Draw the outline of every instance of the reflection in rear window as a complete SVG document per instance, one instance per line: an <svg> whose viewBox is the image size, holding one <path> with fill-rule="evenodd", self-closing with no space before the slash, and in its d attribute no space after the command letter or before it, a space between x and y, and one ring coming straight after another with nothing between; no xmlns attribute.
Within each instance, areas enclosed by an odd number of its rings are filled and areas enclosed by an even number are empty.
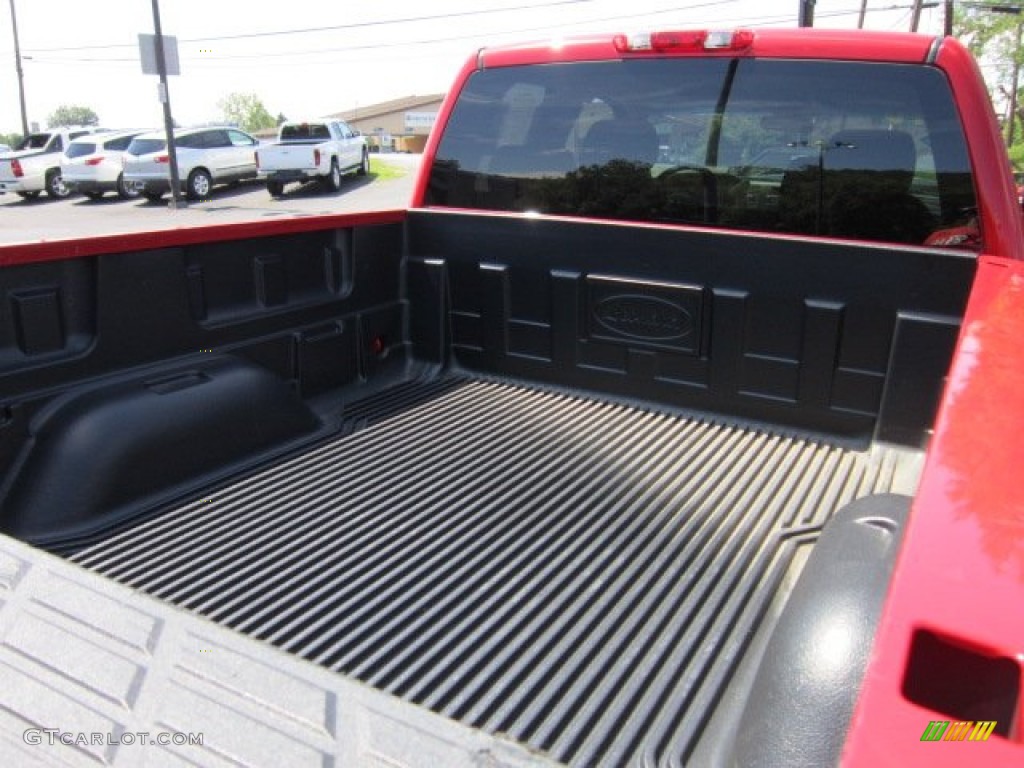
<svg viewBox="0 0 1024 768"><path fill-rule="evenodd" d="M429 178L428 205L688 224L894 242L976 246L975 195L962 130L943 74L932 68L895 64L711 58L568 63L546 66L496 68L475 73L465 87L446 128Z"/></svg>
<svg viewBox="0 0 1024 768"><path fill-rule="evenodd" d="M135 138L128 147L127 153L135 155L142 155L163 150L166 146L166 141L162 139L145 139Z"/></svg>
<svg viewBox="0 0 1024 768"><path fill-rule="evenodd" d="M69 158L81 157L96 153L96 143L76 142L78 141L69 144L69 145L65 153Z"/></svg>
<svg viewBox="0 0 1024 768"><path fill-rule="evenodd" d="M282 128L280 137L282 141L323 140L327 140L331 139L329 130L327 125L322 123L310 124L302 124L286 125Z"/></svg>

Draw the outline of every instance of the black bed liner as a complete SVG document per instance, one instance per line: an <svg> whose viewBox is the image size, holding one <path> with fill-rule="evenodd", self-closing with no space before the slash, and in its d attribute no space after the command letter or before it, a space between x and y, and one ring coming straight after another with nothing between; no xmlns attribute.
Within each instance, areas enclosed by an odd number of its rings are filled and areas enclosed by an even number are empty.
<svg viewBox="0 0 1024 768"><path fill-rule="evenodd" d="M912 491L920 453L878 446L859 451L827 440L701 419L482 378L448 378L411 384L351 411L357 431L81 550L73 561L344 674L492 733L504 733L571 765L686 762L772 601L785 591L825 522L845 503L873 493Z"/></svg>

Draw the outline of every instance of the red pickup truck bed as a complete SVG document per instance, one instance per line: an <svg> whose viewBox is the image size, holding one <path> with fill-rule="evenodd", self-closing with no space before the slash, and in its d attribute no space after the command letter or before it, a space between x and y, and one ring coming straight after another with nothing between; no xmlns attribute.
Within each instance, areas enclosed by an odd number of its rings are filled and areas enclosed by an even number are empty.
<svg viewBox="0 0 1024 768"><path fill-rule="evenodd" d="M330 696L344 694L317 676L324 668L355 679L478 729L472 748L444 752L468 763L779 765L958 763L1019 764L1021 755L1022 505L1015 473L1024 457L1021 334L1024 329L1024 235L1002 143L977 68L955 40L817 31L727 35L679 34L485 50L468 63L440 115L411 210L17 246L0 250L0 529L67 558L46 571L15 542L0 559L0 627L57 623L75 655L132 660L70 674L57 649L18 629L0 647L21 686L1 700L3 744L48 712L104 711L117 729L140 715L107 690L130 690L147 645L101 655L96 621L52 594L26 598L77 563L133 588L138 611L175 617L167 602L216 622L259 639L322 667L302 678ZM193 648L173 667L201 673L187 700L240 711L254 706ZM254 750L228 728L211 726L210 745L177 751L198 764L249 760ZM354 754L284 714L278 727L259 720L260 745L297 729L331 755ZM396 753L369 745L354 760L392 764ZM434 729L432 715L416 709L415 728Z"/></svg>

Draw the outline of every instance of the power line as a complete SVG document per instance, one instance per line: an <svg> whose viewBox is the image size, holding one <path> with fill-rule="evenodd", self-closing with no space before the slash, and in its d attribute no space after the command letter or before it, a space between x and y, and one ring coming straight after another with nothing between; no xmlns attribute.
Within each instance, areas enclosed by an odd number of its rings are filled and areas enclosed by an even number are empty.
<svg viewBox="0 0 1024 768"><path fill-rule="evenodd" d="M308 34L431 21L465 17L480 16L527 10L535 10L572 5L590 4L598 0L555 0L548 2L488 9L363 22L297 29L247 33L233 35L180 38L179 43L201 43L274 37L301 34ZM133 49L137 47L133 42L90 45L24 49L30 54L96 50ZM693 3L643 15L652 15L671 12L678 13L704 8L735 4L738 0L715 0ZM620 15L611 17L588 19L587 22L627 19L634 15ZM562 24L552 26L531 28L519 31L536 31L569 25ZM441 40L467 39L463 36ZM91 59L75 59L75 61L96 61Z"/></svg>
<svg viewBox="0 0 1024 768"><path fill-rule="evenodd" d="M560 28L580 26L580 21L561 23L450 36L442 38L434 37L423 39L338 46L319 49L305 49L249 54L203 55L195 57L184 54L182 59L194 62L264 59L325 54L344 54L354 51L370 51L433 45L538 32L549 32ZM137 63L137 57L114 58L110 57L95 58L83 57L50 57L43 59L34 59L40 63ZM660 11L656 11L643 15L652 16L677 13L694 9L732 4L738 0L716 0L708 2L696 3L682 8L676 7ZM636 19L636 14L619 14L619 15L586 19L587 24ZM180 42L200 42L199 38ZM528 6L534 8L543 6Z"/></svg>
<svg viewBox="0 0 1024 768"><path fill-rule="evenodd" d="M580 21L450 36L441 38L435 37L406 41L368 43L316 49L300 49L270 52L191 56L183 53L183 60L196 63L299 57L329 54L341 56L357 51L364 52L416 46L430 46L469 40L477 40L539 32L549 32L562 28L580 26ZM43 49L33 49L33 62L40 64L67 64L74 63L97 64L137 64L137 57L38 57L34 55ZM735 22L743 26L754 27L795 20L795 14L721 19L717 24L726 25ZM646 13L645 17L680 13L701 8L734 4L738 0L717 0ZM420 17L391 21L369 22L364 24L382 25L417 20L433 19L461 15L474 15L497 12L492 10L428 17ZM586 19L587 24L611 22L637 18L634 13ZM858 9L824 11L816 14L819 19L856 15L861 11ZM88 50L137 46L113 46L91 46L45 49L52 52ZM870 13L904 10L912 6L904 5L891 5L886 7L866 9ZM202 42L219 39L237 39L250 37L250 35L239 35L228 38L192 38L180 41L185 43ZM546 3L537 5L514 7L500 10L536 9L566 3ZM274 34L292 34L300 31L292 30ZM574 2L592 2L595 0L570 0ZM337 29L342 27L316 29Z"/></svg>
<svg viewBox="0 0 1024 768"><path fill-rule="evenodd" d="M498 32L475 33L439 38L434 37L420 40L338 46L327 49L306 50L253 54L237 54L203 57L203 60L211 61L279 57L297 55L332 53L346 53L352 51L403 48L415 45L430 45L536 32L548 32L562 28L579 26L581 22L575 21L513 29L505 29ZM701 7L731 4L738 0L714 0L716 1L695 4L682 9L674 8L644 14L645 17L679 13L682 10L690 10ZM622 14L620 15L586 19L587 24L610 22L636 18L636 14Z"/></svg>
<svg viewBox="0 0 1024 768"><path fill-rule="evenodd" d="M410 23L495 14L525 10L536 10L559 6L587 4L597 0L554 0L549 2L490 9L484 9L450 13L352 23L340 25L245 33L230 35L198 37L179 40L183 43L225 41L338 31ZM137 44L120 43L77 46L66 46L47 48L25 49L32 53L116 49L114 48L136 48Z"/></svg>

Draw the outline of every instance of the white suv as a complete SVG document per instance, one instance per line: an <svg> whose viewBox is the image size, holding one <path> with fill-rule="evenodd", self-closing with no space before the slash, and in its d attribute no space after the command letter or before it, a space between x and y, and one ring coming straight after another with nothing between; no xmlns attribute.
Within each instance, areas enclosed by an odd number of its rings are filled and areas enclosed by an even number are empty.
<svg viewBox="0 0 1024 768"><path fill-rule="evenodd" d="M90 135L73 139L65 150L61 162L61 173L64 183L70 191L83 193L91 199L99 199L107 191L114 191L123 199L138 197L138 191L125 184L122 172L122 156L132 140L145 131L133 130Z"/></svg>
<svg viewBox="0 0 1024 768"><path fill-rule="evenodd" d="M189 199L202 199L208 197L214 185L255 178L257 174L255 152L259 141L243 131L230 127L206 127L178 131L175 135L176 157L183 190ZM161 131L139 135L132 140L124 156L124 180L151 201L158 201L170 188L169 159L165 135Z"/></svg>

